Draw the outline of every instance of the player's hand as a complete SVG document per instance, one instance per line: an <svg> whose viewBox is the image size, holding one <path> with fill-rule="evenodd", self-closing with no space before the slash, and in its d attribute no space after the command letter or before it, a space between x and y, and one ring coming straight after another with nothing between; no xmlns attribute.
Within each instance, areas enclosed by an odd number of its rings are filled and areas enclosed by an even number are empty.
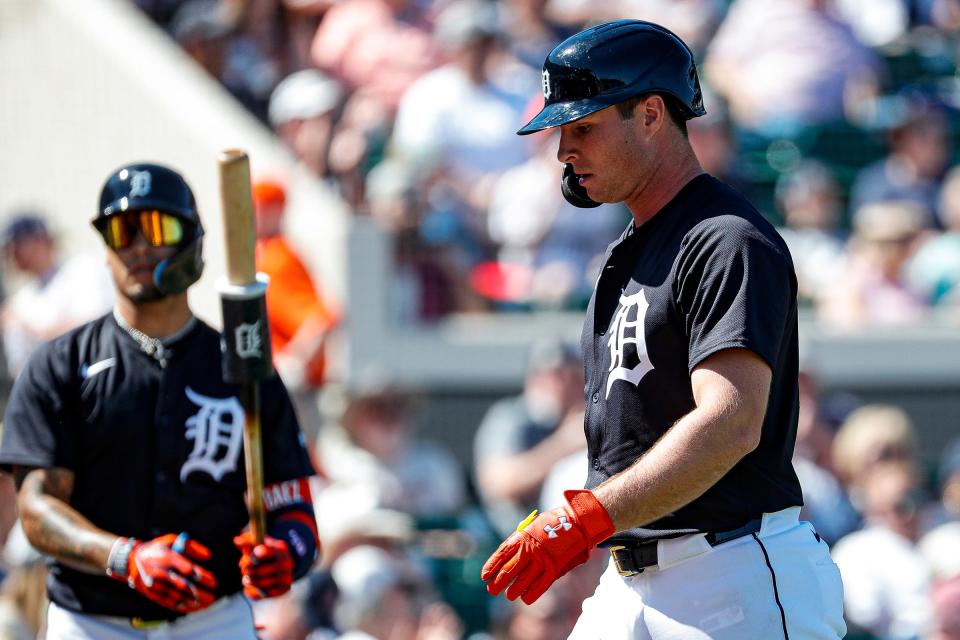
<svg viewBox="0 0 960 640"><path fill-rule="evenodd" d="M586 561L592 548L614 533L615 529L606 511L590 490L568 490L563 494L569 505L536 515L536 511L518 525L517 531L510 535L490 557L481 570L481 580L488 581L487 590L494 596L506 589L506 596L510 601L519 597L528 605L535 601L560 577L576 566Z"/></svg>
<svg viewBox="0 0 960 640"><path fill-rule="evenodd" d="M128 561L128 585L154 602L179 613L189 613L205 608L215 601L214 591L218 585L214 575L195 563L209 560L211 556L209 549L195 540L187 539L184 534L179 535L170 533L136 545L131 552Z"/></svg>
<svg viewBox="0 0 960 640"><path fill-rule="evenodd" d="M249 530L234 538L234 544L240 549L242 556L239 563L245 595L252 599L262 599L281 595L290 589L293 581L294 562L286 541L266 536L262 544L254 545L253 536Z"/></svg>

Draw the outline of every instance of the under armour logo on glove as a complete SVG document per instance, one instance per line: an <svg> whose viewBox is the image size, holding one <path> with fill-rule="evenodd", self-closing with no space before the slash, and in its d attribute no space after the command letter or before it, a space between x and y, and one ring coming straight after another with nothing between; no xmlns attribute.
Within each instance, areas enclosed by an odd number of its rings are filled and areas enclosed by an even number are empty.
<svg viewBox="0 0 960 640"><path fill-rule="evenodd" d="M559 522L556 526L552 527L549 525L544 525L544 531L546 531L549 538L558 538L558 531L563 530L570 530L573 525L568 522L566 516L559 516Z"/></svg>

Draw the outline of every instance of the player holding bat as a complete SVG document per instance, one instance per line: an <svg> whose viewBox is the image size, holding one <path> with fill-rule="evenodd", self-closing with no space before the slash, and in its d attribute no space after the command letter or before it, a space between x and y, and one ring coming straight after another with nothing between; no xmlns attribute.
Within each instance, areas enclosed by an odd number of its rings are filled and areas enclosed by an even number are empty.
<svg viewBox="0 0 960 640"><path fill-rule="evenodd" d="M224 382L219 333L191 314L186 291L201 276L203 231L191 189L177 172L159 165L142 163L124 166L107 178L93 224L107 246L107 262L116 285L117 305L113 312L49 342L36 351L15 384L4 418L0 468L15 474L21 520L31 544L49 558L47 638L143 638L145 628L164 627L164 638L255 639L252 611L240 591L255 599L284 593L312 565L319 547L307 479L313 472L287 392L276 375L259 382L265 517L263 543L248 530L243 434L245 418L241 384Z"/></svg>

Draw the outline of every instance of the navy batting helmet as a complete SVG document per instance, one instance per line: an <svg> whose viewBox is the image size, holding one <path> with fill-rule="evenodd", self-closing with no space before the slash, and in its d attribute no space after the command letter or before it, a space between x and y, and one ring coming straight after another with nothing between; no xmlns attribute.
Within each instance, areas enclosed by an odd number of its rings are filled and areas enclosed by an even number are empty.
<svg viewBox="0 0 960 640"><path fill-rule="evenodd" d="M693 54L684 42L672 32L656 24L639 20L618 20L591 27L566 39L553 49L544 62L542 74L542 84L545 106L533 119L516 133L522 135L563 125L641 94L654 93L666 94L674 98L687 119L706 114Z"/></svg>
<svg viewBox="0 0 960 640"><path fill-rule="evenodd" d="M98 214L92 221L93 226L107 239L110 218L130 212L158 211L172 215L177 219L176 234L173 239L177 247L176 253L160 263L154 271L153 280L158 290L164 295L181 293L200 278L204 265L202 257L202 239L204 232L198 213L193 193L182 176L170 168L155 163L134 163L119 168L108 177L101 191Z"/></svg>

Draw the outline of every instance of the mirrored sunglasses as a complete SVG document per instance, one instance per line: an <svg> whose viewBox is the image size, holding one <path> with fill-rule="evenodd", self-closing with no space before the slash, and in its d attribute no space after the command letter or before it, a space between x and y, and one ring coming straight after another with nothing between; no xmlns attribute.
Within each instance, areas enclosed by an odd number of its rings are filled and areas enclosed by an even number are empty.
<svg viewBox="0 0 960 640"><path fill-rule="evenodd" d="M108 247L115 250L127 248L132 244L138 231L142 233L144 237L151 246L157 247L178 245L184 238L184 224L177 216L158 210L139 210L119 213L106 218L99 226L101 232Z"/></svg>

